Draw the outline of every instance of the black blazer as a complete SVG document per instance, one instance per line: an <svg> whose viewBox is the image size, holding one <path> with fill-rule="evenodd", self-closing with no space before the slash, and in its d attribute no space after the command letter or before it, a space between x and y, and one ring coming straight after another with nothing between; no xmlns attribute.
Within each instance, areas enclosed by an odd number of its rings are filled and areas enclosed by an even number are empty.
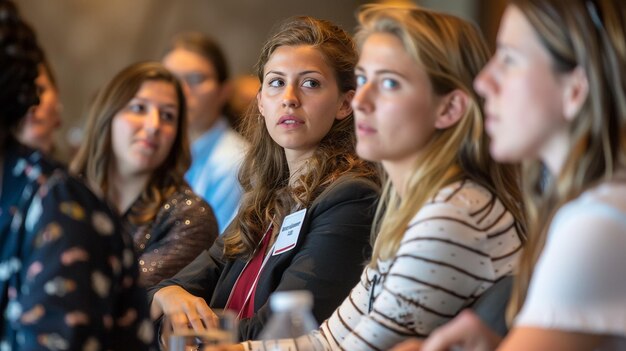
<svg viewBox="0 0 626 351"><path fill-rule="evenodd" d="M312 204L307 211L295 248L282 254L270 257L260 275L254 302L255 315L251 318L241 320L239 324L239 340L258 339L260 333L271 314L269 303L269 295L275 291L282 291L306 289L312 292L314 297L313 313L319 323L328 318L349 294L351 288L357 283L365 262L371 253L371 248L369 242L370 230L380 189L375 183L369 180L346 175L340 178L328 187ZM157 290L168 285L179 285L192 294L204 298L212 308L224 308L234 284L246 264L244 260L224 260L222 238L218 238L212 247L204 252L172 278L163 281L148 291L150 301Z"/></svg>

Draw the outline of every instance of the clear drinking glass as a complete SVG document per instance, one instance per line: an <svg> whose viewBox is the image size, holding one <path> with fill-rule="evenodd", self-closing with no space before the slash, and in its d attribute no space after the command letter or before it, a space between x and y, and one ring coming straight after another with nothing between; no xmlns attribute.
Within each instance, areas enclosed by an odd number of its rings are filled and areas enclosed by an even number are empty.
<svg viewBox="0 0 626 351"><path fill-rule="evenodd" d="M203 347L208 346L230 345L237 342L237 328L238 326L236 314L232 311L226 310L212 309L217 317L214 325L207 325L205 331L196 331L189 324L188 329L173 331L171 320L166 315L163 319L161 326L161 338L160 342L161 350L166 351L183 351L202 350Z"/></svg>

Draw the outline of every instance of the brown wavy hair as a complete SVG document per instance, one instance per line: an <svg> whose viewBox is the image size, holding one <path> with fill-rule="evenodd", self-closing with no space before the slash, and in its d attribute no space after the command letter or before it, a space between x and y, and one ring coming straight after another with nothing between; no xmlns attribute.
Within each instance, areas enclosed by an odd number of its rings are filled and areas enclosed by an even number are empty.
<svg viewBox="0 0 626 351"><path fill-rule="evenodd" d="M427 73L436 95L442 96L459 89L469 96L468 106L464 115L455 125L435 132L427 147L416 162L412 173L407 181L404 199L398 196L388 180L380 201L372 230L372 239L375 243L370 265L375 267L378 260L390 259L396 254L408 223L418 210L443 187L467 178L491 190L516 220L517 230L521 240L525 241L525 217L522 204L521 184L518 167L496 163L489 153L488 147L490 139L484 129L484 118L481 99L473 88L473 80L489 59L490 53L482 34L474 25L458 17L410 6L365 5L358 15L360 27L356 36L360 46L371 35L377 33L388 33L398 38L407 52Z"/></svg>
<svg viewBox="0 0 626 351"><path fill-rule="evenodd" d="M506 317L510 323L523 305L534 267L544 246L549 225L559 208L599 182L612 179L619 168L625 166L626 144L625 132L626 128L626 70L626 7L621 0L593 0L581 1L555 0L551 1L537 0L514 0L509 3L520 10L533 27L537 37L552 58L553 72L557 75L571 72L578 67L584 69L589 85L589 95L569 127L570 151L560 172L547 187L543 186L542 163L538 161L524 165L524 190L529 218L529 244L521 259L520 270L513 288L513 293Z"/></svg>
<svg viewBox="0 0 626 351"><path fill-rule="evenodd" d="M355 152L354 123L352 113L346 118L335 121L329 132L321 141L313 155L308 161L307 173L302 175L293 187L289 185L289 170L284 151L269 135L256 103L250 106L244 119L244 136L251 141L251 146L247 151L238 177L244 192L239 210L232 224L224 235L225 256L229 258L248 258L252 256L261 238L270 223L279 228L284 217L295 208L307 208L327 186L344 174L366 177L378 182L378 172L375 166L358 158ZM306 16L292 17L281 24L273 36L265 43L256 66L258 81L263 82L264 68L274 51L281 46L309 45L319 50L333 71L341 94L356 89L354 70L357 60L355 46L349 34L331 22Z"/></svg>
<svg viewBox="0 0 626 351"><path fill-rule="evenodd" d="M113 163L112 136L111 130L113 118L123 109L136 94L145 81L161 81L166 82L174 86L178 102L178 121L176 137L168 156L162 164L152 174L138 201L130 208L129 217L132 224L139 225L150 222L156 215L161 205L184 181L184 175L189 167L191 159L187 135L186 117L186 106L182 88L178 80L161 64L157 62L141 62L132 65L119 72L98 94L92 106L86 123L84 140L76 156L70 164L70 171L83 176L89 184L102 194L107 195L109 186L108 171Z"/></svg>

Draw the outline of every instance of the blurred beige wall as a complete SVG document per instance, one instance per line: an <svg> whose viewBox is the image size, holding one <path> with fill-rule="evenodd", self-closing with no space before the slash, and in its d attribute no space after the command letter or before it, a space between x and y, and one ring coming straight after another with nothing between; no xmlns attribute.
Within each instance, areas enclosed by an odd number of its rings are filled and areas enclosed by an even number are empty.
<svg viewBox="0 0 626 351"><path fill-rule="evenodd" d="M274 25L285 17L302 14L315 16L333 21L352 33L356 24L355 13L359 6L369 1L357 0L179 0L16 0L23 15L34 27L56 73L64 109L63 114L64 122L63 129L58 137L59 151L58 156L66 161L68 157L67 138L69 128L81 126L90 102L99 87L106 83L118 71L129 64L140 60L159 59L165 45L173 34L182 30L197 30L213 35L222 45L230 62L232 75L245 74L251 71L262 44ZM431 0L416 2L422 5L451 12L469 18L475 18L478 0Z"/></svg>

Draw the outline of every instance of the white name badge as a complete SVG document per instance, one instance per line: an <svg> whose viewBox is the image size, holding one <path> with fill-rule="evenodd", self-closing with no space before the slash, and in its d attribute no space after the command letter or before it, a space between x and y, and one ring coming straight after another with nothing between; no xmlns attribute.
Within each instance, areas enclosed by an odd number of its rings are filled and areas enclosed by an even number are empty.
<svg viewBox="0 0 626 351"><path fill-rule="evenodd" d="M293 249L296 245L306 212L306 208L289 215L284 218L272 255L278 255Z"/></svg>

